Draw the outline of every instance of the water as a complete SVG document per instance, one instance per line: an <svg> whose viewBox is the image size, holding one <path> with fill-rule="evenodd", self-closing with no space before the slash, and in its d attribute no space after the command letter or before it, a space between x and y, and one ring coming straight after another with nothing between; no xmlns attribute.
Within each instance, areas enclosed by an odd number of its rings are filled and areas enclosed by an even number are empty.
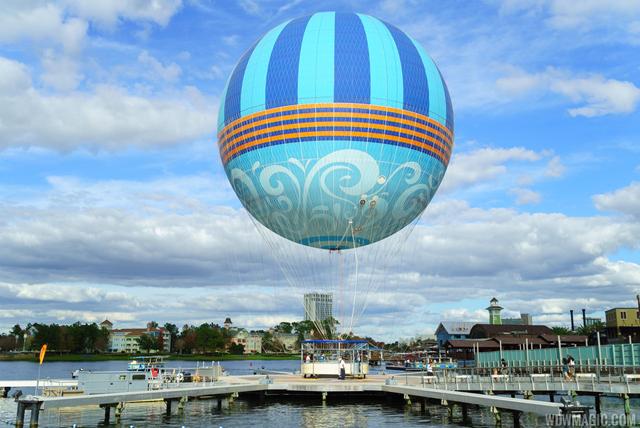
<svg viewBox="0 0 640 428"><path fill-rule="evenodd" d="M341 397L337 403L329 394L329 401L323 405L320 400L300 400L270 399L263 403L247 400L237 400L230 408L218 411L214 401L208 400L197 400L189 402L183 414L178 414L175 404L171 418L164 417L165 407L163 402L127 404L120 422L110 426L119 427L190 427L224 427L273 426L280 428L299 427L373 427L388 426L411 427L449 427L470 426L484 428L496 428L495 419L488 409L470 408L467 421L463 421L460 408L455 406L453 415L449 415L447 408L436 404L428 405L424 414L418 405L407 407L401 402L389 402L385 399L367 398L348 400ZM83 407L45 411L40 418L40 427L97 427L105 414L96 406ZM124 370L127 361L107 361L103 362L50 362L43 365L41 378L69 378L72 371L79 368L87 370ZM299 367L299 360L277 360L273 361L227 361L220 364L231 374L251 374L257 368L280 371L293 371ZM36 379L38 364L29 362L0 362L0 379ZM12 399L0 399L0 425L13 425L17 407ZM618 399L604 397L602 401L603 412L610 414L623 414L622 402ZM545 426L545 419L534 415L523 415L520 422L523 427ZM195 367L195 361L167 361L167 367L176 368ZM513 420L510 414L504 412L501 427L513 427ZM632 411L640 413L640 400L636 399L631 401ZM580 397L581 403L594 405L592 397ZM640 414L636 414L636 420L640 420Z"/></svg>

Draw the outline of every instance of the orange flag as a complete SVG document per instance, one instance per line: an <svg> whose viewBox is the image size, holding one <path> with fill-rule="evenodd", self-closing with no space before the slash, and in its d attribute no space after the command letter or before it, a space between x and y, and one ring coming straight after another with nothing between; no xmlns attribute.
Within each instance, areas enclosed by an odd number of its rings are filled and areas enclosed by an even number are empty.
<svg viewBox="0 0 640 428"><path fill-rule="evenodd" d="M44 344L41 349L39 357L40 365L42 365L44 360L47 348L47 344Z"/></svg>

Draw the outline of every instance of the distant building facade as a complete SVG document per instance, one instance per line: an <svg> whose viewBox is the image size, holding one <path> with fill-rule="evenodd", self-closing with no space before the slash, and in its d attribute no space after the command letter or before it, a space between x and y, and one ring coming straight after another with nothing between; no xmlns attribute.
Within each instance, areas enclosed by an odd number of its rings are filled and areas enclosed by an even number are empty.
<svg viewBox="0 0 640 428"><path fill-rule="evenodd" d="M158 350L151 350L151 352L170 352L171 348L171 333L163 328L153 327L149 324L144 328L112 329L113 324L106 319L100 326L106 328L110 331L109 338L109 347L107 351L117 353L136 353L147 350L141 350L139 344L139 338L145 334L161 341L162 348Z"/></svg>
<svg viewBox="0 0 640 428"><path fill-rule="evenodd" d="M249 332L244 329L237 329L231 339L232 343L244 346L244 354L261 353L262 351L262 335L253 332Z"/></svg>
<svg viewBox="0 0 640 428"><path fill-rule="evenodd" d="M606 327L607 336L610 338L625 338L629 336L635 339L640 338L640 310L636 307L625 307L621 308L613 308L605 311Z"/></svg>
<svg viewBox="0 0 640 428"><path fill-rule="evenodd" d="M304 308L305 310L304 319L316 322L322 321L333 317L332 312L333 297L331 293L319 293L315 292L313 293L308 293L304 294Z"/></svg>
<svg viewBox="0 0 640 428"><path fill-rule="evenodd" d="M520 318L506 318L502 319L502 324L505 325L531 325L533 324L533 320L531 315L526 313L521 313Z"/></svg>
<svg viewBox="0 0 640 428"><path fill-rule="evenodd" d="M471 322L449 321L444 321L439 324L435 331L435 337L439 348L442 349L447 341L458 339L467 339L470 332L475 323Z"/></svg>
<svg viewBox="0 0 640 428"><path fill-rule="evenodd" d="M587 326L587 327L601 323L602 323L602 318L592 317L586 317L584 318L585 326Z"/></svg>

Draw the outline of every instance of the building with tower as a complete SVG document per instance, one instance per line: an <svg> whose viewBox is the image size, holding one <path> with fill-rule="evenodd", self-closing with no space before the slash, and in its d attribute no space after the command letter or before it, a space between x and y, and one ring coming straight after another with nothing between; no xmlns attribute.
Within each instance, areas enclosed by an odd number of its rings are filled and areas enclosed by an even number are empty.
<svg viewBox="0 0 640 428"><path fill-rule="evenodd" d="M501 311L504 309L498 304L498 300L494 297L490 301L490 305L486 309L489 313L489 324L494 325L502 325L501 315Z"/></svg>

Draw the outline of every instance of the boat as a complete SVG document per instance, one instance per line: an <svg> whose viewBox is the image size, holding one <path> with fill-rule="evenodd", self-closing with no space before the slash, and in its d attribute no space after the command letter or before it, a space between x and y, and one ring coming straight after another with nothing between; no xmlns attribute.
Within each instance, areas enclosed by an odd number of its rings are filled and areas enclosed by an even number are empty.
<svg viewBox="0 0 640 428"><path fill-rule="evenodd" d="M166 356L138 356L128 363L127 371L134 371L138 372L151 370L155 368L160 369L165 367L165 362Z"/></svg>
<svg viewBox="0 0 640 428"><path fill-rule="evenodd" d="M92 394L156 390L177 387L184 383L216 382L223 373L223 368L217 363L198 362L195 368L165 368L165 356L141 356L133 358L127 365L127 369L119 371L97 371L80 369L73 372L72 377L76 379L78 383L72 387L62 387L50 388L43 390L44 395L55 396L62 396L72 394Z"/></svg>

